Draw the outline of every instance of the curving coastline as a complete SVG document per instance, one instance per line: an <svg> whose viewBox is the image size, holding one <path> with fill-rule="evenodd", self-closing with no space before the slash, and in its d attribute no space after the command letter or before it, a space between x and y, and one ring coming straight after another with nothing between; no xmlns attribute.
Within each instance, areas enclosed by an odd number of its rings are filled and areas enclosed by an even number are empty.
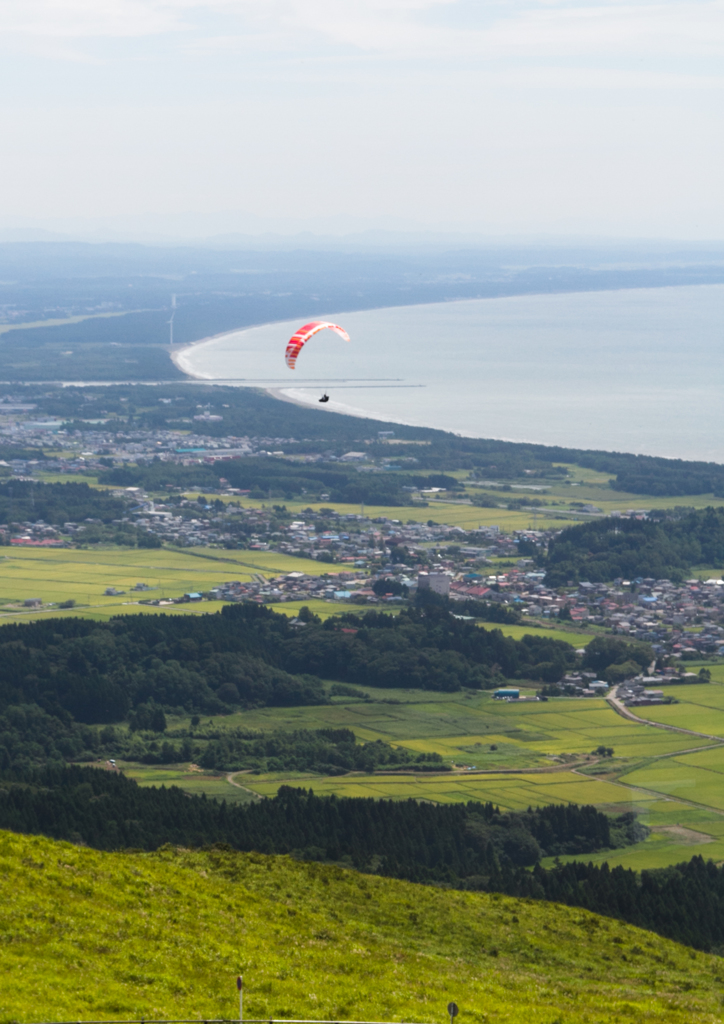
<svg viewBox="0 0 724 1024"><path fill-rule="evenodd" d="M212 336L189 343L177 349L169 349L170 358L174 365L183 373L190 377L202 380L215 380L211 375L194 372L188 365L186 354L198 347L232 332L224 332L221 334Z"/></svg>
<svg viewBox="0 0 724 1024"><path fill-rule="evenodd" d="M320 336L305 352L303 378L283 367L283 347L296 321L284 321L227 331L184 346L172 354L175 366L188 378L264 389L272 397L304 407L393 423L433 428L468 436L568 447L629 451L665 457L724 462L724 408L719 400L724 383L724 363L720 360L722 284L489 298L382 308L327 316L342 322L354 340L351 347ZM322 408L316 402L324 389L332 400Z"/></svg>

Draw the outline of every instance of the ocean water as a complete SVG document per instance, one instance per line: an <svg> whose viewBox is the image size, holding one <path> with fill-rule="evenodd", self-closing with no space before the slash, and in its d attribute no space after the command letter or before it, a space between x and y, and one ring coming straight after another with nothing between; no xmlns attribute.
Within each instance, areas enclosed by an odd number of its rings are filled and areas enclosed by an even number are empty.
<svg viewBox="0 0 724 1024"><path fill-rule="evenodd" d="M176 356L180 367L198 377L241 380L327 412L336 411L453 431L464 435L724 462L724 284L496 298L398 307L340 314L311 311L308 319L328 319L343 325L353 339L348 345L332 331L320 332L304 347L294 372L285 368L284 355L287 339L304 320L272 324L231 332L186 348ZM323 389L331 396L326 407L317 404Z"/></svg>

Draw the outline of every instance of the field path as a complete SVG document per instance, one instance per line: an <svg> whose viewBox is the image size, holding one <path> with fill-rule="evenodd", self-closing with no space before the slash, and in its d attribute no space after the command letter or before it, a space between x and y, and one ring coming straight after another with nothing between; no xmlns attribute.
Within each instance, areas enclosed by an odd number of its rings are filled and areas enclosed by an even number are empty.
<svg viewBox="0 0 724 1024"><path fill-rule="evenodd" d="M248 793L256 800L260 800L265 798L237 782L235 780L234 776L241 773L235 773L231 772L226 775L226 779L229 784Z"/></svg>

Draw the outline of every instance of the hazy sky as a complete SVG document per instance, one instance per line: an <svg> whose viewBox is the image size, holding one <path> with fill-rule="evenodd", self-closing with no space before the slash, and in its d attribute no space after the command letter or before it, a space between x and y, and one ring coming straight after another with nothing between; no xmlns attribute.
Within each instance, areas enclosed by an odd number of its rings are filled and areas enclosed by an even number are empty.
<svg viewBox="0 0 724 1024"><path fill-rule="evenodd" d="M168 227L170 214L198 232L318 225L319 230L413 226L497 233L543 233L694 238L724 237L722 196L724 3L699 0L203 0L5 0L0 6L0 225L30 222L59 226L73 218Z"/></svg>

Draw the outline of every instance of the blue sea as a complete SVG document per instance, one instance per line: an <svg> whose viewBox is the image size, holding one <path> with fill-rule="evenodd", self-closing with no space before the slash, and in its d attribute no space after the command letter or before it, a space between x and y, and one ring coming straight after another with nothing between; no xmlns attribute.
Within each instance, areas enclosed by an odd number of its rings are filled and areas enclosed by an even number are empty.
<svg viewBox="0 0 724 1024"><path fill-rule="evenodd" d="M339 313L311 309L306 320L323 319L342 324L352 339L349 345L331 331L320 332L303 348L295 371L288 370L283 359L287 340L305 319L230 332L186 348L175 356L183 370L198 377L235 380L317 408L323 414L334 411L451 431L464 435L724 462L724 284L493 298ZM317 403L323 390L331 397L324 407Z"/></svg>

